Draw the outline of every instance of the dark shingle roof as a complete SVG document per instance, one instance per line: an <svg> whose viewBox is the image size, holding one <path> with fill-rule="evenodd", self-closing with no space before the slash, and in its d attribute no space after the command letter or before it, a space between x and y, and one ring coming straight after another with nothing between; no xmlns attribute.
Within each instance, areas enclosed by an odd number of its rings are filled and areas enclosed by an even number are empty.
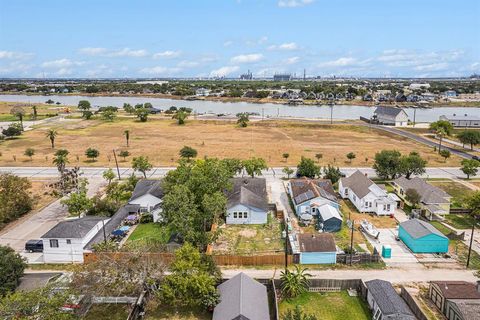
<svg viewBox="0 0 480 320"><path fill-rule="evenodd" d="M374 113L378 115L381 114L381 115L396 116L402 112L403 110L404 109L394 107L380 106L379 107L378 106L374 112Z"/></svg>
<svg viewBox="0 0 480 320"><path fill-rule="evenodd" d="M337 202L337 198L332 184L330 180L322 179L310 179L305 177L298 179L292 179L290 182L292 192L292 196L294 201L297 205L309 200L319 197L322 197L331 201Z"/></svg>
<svg viewBox="0 0 480 320"><path fill-rule="evenodd" d="M464 281L433 281L432 283L438 286L439 290L441 291L443 296L447 299L480 299L480 292L477 291L477 284Z"/></svg>
<svg viewBox="0 0 480 320"><path fill-rule="evenodd" d="M235 319L248 320L266 320L270 319L267 292L266 287L243 273L239 273L231 279L226 281L218 286L218 290L220 294L220 303L215 307L212 320L231 320Z"/></svg>
<svg viewBox="0 0 480 320"><path fill-rule="evenodd" d="M308 234L304 233L305 234L297 234L299 246L301 252L336 252L336 247L333 235L329 233L312 234Z"/></svg>
<svg viewBox="0 0 480 320"><path fill-rule="evenodd" d="M367 287L369 292L373 297L380 310L381 310L383 315L402 315L411 316L411 319L415 319L412 312L406 303L397 293L393 287L390 282L376 279L377 280L372 280L365 283Z"/></svg>
<svg viewBox="0 0 480 320"><path fill-rule="evenodd" d="M150 194L158 198L162 198L163 196L163 190L161 186L161 181L159 180L155 180L143 179L138 181L133 192L131 197L129 201L131 201L144 195L149 194Z"/></svg>
<svg viewBox="0 0 480 320"><path fill-rule="evenodd" d="M266 186L266 182L265 178L232 178L233 187L232 191L227 191L226 195L228 199L227 204L227 208L230 208L236 205L241 204L250 207L256 208L264 211L268 211L268 203Z"/></svg>
<svg viewBox="0 0 480 320"><path fill-rule="evenodd" d="M418 219L411 219L400 223L400 226L411 236L416 239L421 238L430 234L434 234L439 236L443 238L448 238L429 223Z"/></svg>
<svg viewBox="0 0 480 320"><path fill-rule="evenodd" d="M42 238L83 238L87 233L91 231L94 226L99 222L106 219L105 217L88 216L77 219L69 220L60 222L41 237Z"/></svg>
<svg viewBox="0 0 480 320"><path fill-rule="evenodd" d="M341 178L341 182L343 187L347 187L353 191L355 195L361 199L367 195L370 191L369 187L375 183L358 170L349 176L345 178Z"/></svg>

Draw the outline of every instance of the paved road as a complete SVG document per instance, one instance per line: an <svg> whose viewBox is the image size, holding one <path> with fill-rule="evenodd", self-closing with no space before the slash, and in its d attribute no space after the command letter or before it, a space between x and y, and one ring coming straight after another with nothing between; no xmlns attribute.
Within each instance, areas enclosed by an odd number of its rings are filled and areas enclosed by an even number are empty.
<svg viewBox="0 0 480 320"><path fill-rule="evenodd" d="M68 213L65 207L61 204L59 199L36 213L28 215L9 225L0 232L0 245L8 245L18 252L22 252L24 249L25 242L30 239L38 239L60 221L64 220ZM97 179L89 179L88 194L90 197L94 195L101 186L105 185L105 181L102 179L95 178Z"/></svg>
<svg viewBox="0 0 480 320"><path fill-rule="evenodd" d="M58 170L54 167L0 167L0 172L10 172L19 176L26 177L58 177ZM426 169L426 173L422 177L429 178L448 178L452 179L461 178L467 178L458 167L431 167ZM90 178L97 177L101 178L103 172L108 168L102 167L81 167L84 177ZM367 167L347 167L339 169L348 176L358 169L372 178L376 176L374 169ZM174 167L157 167L149 171L147 175L148 177L157 178L165 175L170 170L174 169ZM283 167L276 167L263 171L263 175L267 178L283 177L285 176L282 171ZM131 168L120 168L120 174L122 178L126 177L134 172ZM116 169L114 168L115 173L117 173Z"/></svg>

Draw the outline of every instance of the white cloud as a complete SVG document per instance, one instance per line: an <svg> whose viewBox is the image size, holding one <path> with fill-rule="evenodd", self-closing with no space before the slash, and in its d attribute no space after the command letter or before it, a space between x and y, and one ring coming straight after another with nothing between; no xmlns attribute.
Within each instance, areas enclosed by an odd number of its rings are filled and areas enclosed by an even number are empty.
<svg viewBox="0 0 480 320"><path fill-rule="evenodd" d="M175 67L156 66L154 67L140 69L140 73L152 75L161 75L165 76L170 75L174 75L181 71L181 69L176 67Z"/></svg>
<svg viewBox="0 0 480 320"><path fill-rule="evenodd" d="M17 75L19 74L26 75L27 71L29 71L32 67L32 65L21 63L17 61L16 61L6 65L0 65L0 74L8 74Z"/></svg>
<svg viewBox="0 0 480 320"><path fill-rule="evenodd" d="M175 58L181 55L181 53L180 51L176 51L169 50L161 52L160 52L153 54L153 58L155 59L162 58L168 59Z"/></svg>
<svg viewBox="0 0 480 320"><path fill-rule="evenodd" d="M181 68L191 68L196 67L200 65L200 63L196 61L192 61L184 60L178 63L177 66Z"/></svg>
<svg viewBox="0 0 480 320"><path fill-rule="evenodd" d="M14 60L19 59L23 59L32 57L34 55L31 53L18 52L10 51L0 51L0 59L12 59Z"/></svg>
<svg viewBox="0 0 480 320"><path fill-rule="evenodd" d="M135 50L128 48L129 47L116 50L109 50L105 48L86 47L79 50L80 53L83 54L93 56L117 57L143 57L149 54L145 49L141 49Z"/></svg>
<svg viewBox="0 0 480 320"><path fill-rule="evenodd" d="M211 70L210 77L224 77L239 70L240 69L239 66L225 66L215 70Z"/></svg>
<svg viewBox="0 0 480 320"><path fill-rule="evenodd" d="M54 74L58 76L64 76L71 75L73 73L72 69L68 68L61 68L54 73Z"/></svg>
<svg viewBox="0 0 480 320"><path fill-rule="evenodd" d="M288 58L284 61L284 63L289 65L298 63L300 61L300 57L296 56Z"/></svg>
<svg viewBox="0 0 480 320"><path fill-rule="evenodd" d="M227 42L226 40L223 44L224 47L228 47L232 45L233 43L233 41L229 40Z"/></svg>
<svg viewBox="0 0 480 320"><path fill-rule="evenodd" d="M344 67L357 65L358 61L356 58L350 57L342 57L335 60L323 62L318 64L319 67Z"/></svg>
<svg viewBox="0 0 480 320"><path fill-rule="evenodd" d="M74 66L79 66L85 63L81 62L73 61L72 60L66 58L55 60L43 62L40 67L47 68L53 68L51 69L58 68L56 69L66 68Z"/></svg>
<svg viewBox="0 0 480 320"><path fill-rule="evenodd" d="M278 6L281 7L291 7L289 8L296 7L300 7L311 4L315 1L313 0L281 0L279 1L278 2Z"/></svg>
<svg viewBox="0 0 480 320"><path fill-rule="evenodd" d="M416 66L414 69L417 71L439 71L446 70L449 66L449 64L445 62L440 62L438 63L434 63L423 65Z"/></svg>
<svg viewBox="0 0 480 320"><path fill-rule="evenodd" d="M231 62L234 63L250 63L257 62L263 59L264 58L262 54L258 53L254 54L247 54L235 56L231 58Z"/></svg>
<svg viewBox="0 0 480 320"><path fill-rule="evenodd" d="M291 42L289 43L285 43L278 45L272 45L267 48L270 50L278 50L289 51L296 50L299 48L297 44L295 42Z"/></svg>

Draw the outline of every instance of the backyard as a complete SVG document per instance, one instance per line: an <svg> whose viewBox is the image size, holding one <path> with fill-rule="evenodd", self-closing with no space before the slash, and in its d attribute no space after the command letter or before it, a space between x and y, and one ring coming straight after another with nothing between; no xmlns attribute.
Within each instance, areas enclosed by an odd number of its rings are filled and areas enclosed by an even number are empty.
<svg viewBox="0 0 480 320"><path fill-rule="evenodd" d="M112 320L124 320L128 317L130 310L130 305L126 304L93 304L87 313L82 319L87 320L107 319Z"/></svg>
<svg viewBox="0 0 480 320"><path fill-rule="evenodd" d="M223 225L219 227L221 231L220 235L213 248L213 254L220 254L245 255L262 254L272 254L280 252L284 252L284 241L281 237L282 233L282 225L280 221L269 214L268 222L264 225Z"/></svg>
<svg viewBox="0 0 480 320"><path fill-rule="evenodd" d="M462 184L458 182L450 180L445 181L428 181L433 185L441 189L447 193L452 197L451 202L451 208L460 208L464 207L463 203L465 198L474 192L473 190Z"/></svg>
<svg viewBox="0 0 480 320"><path fill-rule="evenodd" d="M147 247L153 250L157 247L159 249L168 242L171 235L171 232L168 227L160 224L151 222L152 223L142 223L138 224L128 238L125 244L125 248L145 248Z"/></svg>
<svg viewBox="0 0 480 320"><path fill-rule="evenodd" d="M284 300L279 303L279 312L281 316L288 310L293 310L298 305L305 313L315 315L318 319L327 320L336 320L353 319L358 320L367 319L371 319L371 313L366 303L359 297L350 297L346 291L339 292L317 293L308 292L290 300Z"/></svg>
<svg viewBox="0 0 480 320"><path fill-rule="evenodd" d="M148 306L144 320L208 320L212 319L212 313L199 309L194 309L182 307L176 308L168 306L160 306L154 307Z"/></svg>
<svg viewBox="0 0 480 320"><path fill-rule="evenodd" d="M251 122L247 128L240 128L232 121L205 121L188 119L185 125L179 126L174 120L152 115L146 123L139 122L131 117L120 116L111 123L97 119L91 120L83 120L79 118L71 118L37 126L35 130L28 131L17 138L1 142L3 150L0 165L8 165L12 166L51 165L54 150L45 136L47 129L55 129L58 133L56 140L56 148L67 148L70 152L70 165L113 166L112 150L128 150L131 154L121 166L129 166L133 156L146 155L154 165L172 165L179 159L178 151L186 144L198 150L198 157L239 158L243 159L254 156L264 158L270 166L296 165L302 155L313 159L318 152L324 155L318 165L334 164L340 166L371 166L376 152L383 149L396 149L404 153L416 150L427 160L429 166L458 166L459 158L453 155L445 164L442 158L431 149L407 139L362 126L341 124L331 125L289 121L273 121ZM100 154L96 162L89 162L85 155L85 150L90 147L98 149ZM36 153L32 161L23 155L26 148L34 148ZM130 130L130 145L127 149L124 134L124 130ZM346 154L354 151L357 157L351 162L347 161ZM289 153L288 162L282 157L282 153Z"/></svg>

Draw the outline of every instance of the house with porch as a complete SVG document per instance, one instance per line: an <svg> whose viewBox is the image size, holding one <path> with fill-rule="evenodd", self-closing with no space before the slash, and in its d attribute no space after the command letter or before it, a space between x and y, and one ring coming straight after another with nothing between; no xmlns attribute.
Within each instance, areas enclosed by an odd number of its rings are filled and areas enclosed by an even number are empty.
<svg viewBox="0 0 480 320"><path fill-rule="evenodd" d="M403 201L409 205L411 205L406 198L407 190L412 189L416 191L419 194L420 198L419 206L427 218L431 220L434 216L441 217L449 213L451 196L441 189L428 183L423 179L416 177L409 179L402 177L395 179L392 183L396 193Z"/></svg>
<svg viewBox="0 0 480 320"><path fill-rule="evenodd" d="M227 201L226 224L266 224L269 210L268 198L265 178L238 177L231 180L233 186L231 191L226 191Z"/></svg>
<svg viewBox="0 0 480 320"><path fill-rule="evenodd" d="M333 209L338 211L340 207L337 197L330 180L322 179L312 179L304 177L297 179L291 179L288 184L287 189L294 205L297 216L301 217L304 214L309 214L316 217L319 213L319 208L325 204L331 206Z"/></svg>
<svg viewBox="0 0 480 320"><path fill-rule="evenodd" d="M156 222L161 220L161 204L164 194L163 190L161 186L161 180L143 179L138 181L135 187L131 197L128 202L129 205L134 206L138 206L138 213L151 213L153 216L153 221Z"/></svg>
<svg viewBox="0 0 480 320"><path fill-rule="evenodd" d="M357 209L361 213L374 213L378 215L390 215L394 214L396 206L396 201L391 195L387 194L386 190L376 184L364 174L358 170L348 177L342 178L339 181L339 193L343 199L349 199L351 202Z"/></svg>

